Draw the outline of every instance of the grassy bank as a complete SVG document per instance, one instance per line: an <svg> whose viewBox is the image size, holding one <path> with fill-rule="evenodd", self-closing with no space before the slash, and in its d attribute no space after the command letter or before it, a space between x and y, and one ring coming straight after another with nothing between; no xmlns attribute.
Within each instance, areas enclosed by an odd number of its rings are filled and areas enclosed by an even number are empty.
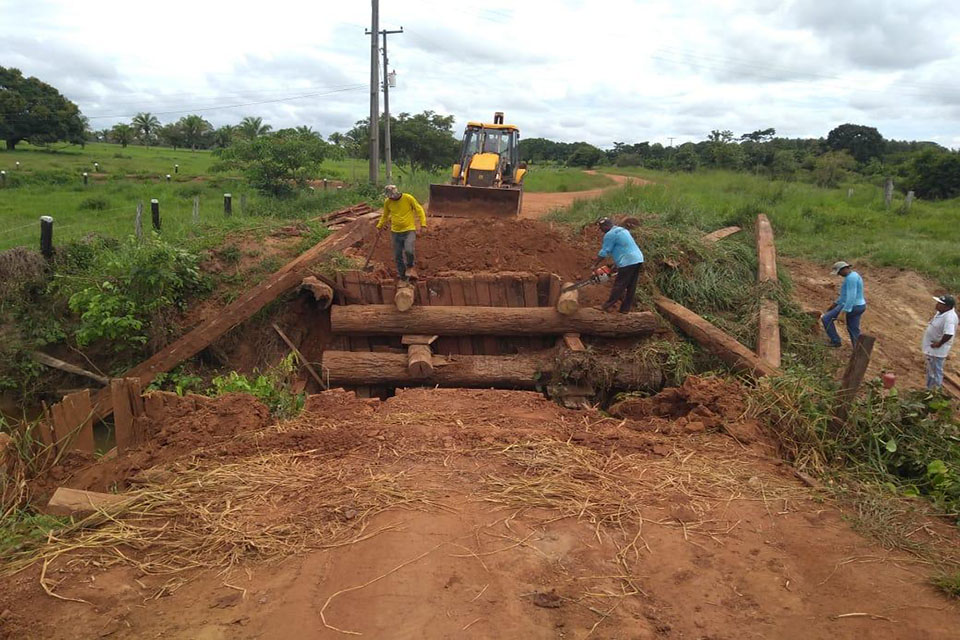
<svg viewBox="0 0 960 640"><path fill-rule="evenodd" d="M908 213L904 209L903 195L896 194L890 211L885 206L881 187L867 183L848 184L836 189L825 189L804 183L776 181L747 174L717 171L674 174L634 169L610 168L608 172L637 176L655 181L658 185L632 190L625 204L632 213L655 212L690 224L705 231L730 224L751 225L758 212L769 214L776 233L778 252L828 263L842 258L853 262L912 269L936 279L952 290L960 289L960 254L956 249L960 236L960 200L933 202L915 201ZM847 197L848 187L853 189L852 197Z"/></svg>

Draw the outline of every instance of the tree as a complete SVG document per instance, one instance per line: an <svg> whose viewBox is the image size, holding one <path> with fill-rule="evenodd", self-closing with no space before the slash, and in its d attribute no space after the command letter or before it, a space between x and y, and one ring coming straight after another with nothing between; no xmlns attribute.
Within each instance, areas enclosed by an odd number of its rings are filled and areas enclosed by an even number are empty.
<svg viewBox="0 0 960 640"><path fill-rule="evenodd" d="M681 146L672 159L671 165L673 169L683 171L692 172L696 170L700 164L700 160L696 150L696 146L692 143L686 143Z"/></svg>
<svg viewBox="0 0 960 640"><path fill-rule="evenodd" d="M746 133L740 136L740 141L744 142L749 141L759 143L770 141L776 134L776 128L766 128L768 129L758 130L750 133Z"/></svg>
<svg viewBox="0 0 960 640"><path fill-rule="evenodd" d="M232 125L225 125L216 129L213 133L213 146L222 149L230 146L236 136L236 127Z"/></svg>
<svg viewBox="0 0 960 640"><path fill-rule="evenodd" d="M876 128L852 124L842 124L829 132L826 142L827 147L834 151L846 151L861 164L872 158L881 156L884 150L884 139Z"/></svg>
<svg viewBox="0 0 960 640"><path fill-rule="evenodd" d="M141 142L148 146L155 135L160 126L159 120L149 112L141 112L133 117L131 124Z"/></svg>
<svg viewBox="0 0 960 640"><path fill-rule="evenodd" d="M814 180L818 186L829 188L837 187L841 181L846 178L849 172L856 168L856 160L846 151L831 151L816 159L813 172Z"/></svg>
<svg viewBox="0 0 960 640"><path fill-rule="evenodd" d="M62 95L53 87L34 77L24 78L19 69L0 67L0 139L5 140L7 150L13 151L18 143L25 140L31 143L40 145L60 141L78 144L82 142L84 134L84 126L78 107Z"/></svg>
<svg viewBox="0 0 960 640"><path fill-rule="evenodd" d="M585 142L575 143L575 147L573 151L567 159L566 164L572 166L584 167L589 169L600 163L604 157L603 152L598 148Z"/></svg>
<svg viewBox="0 0 960 640"><path fill-rule="evenodd" d="M322 139L322 136L311 127L306 125L302 125L295 128L296 132L301 135L317 137L317 138Z"/></svg>
<svg viewBox="0 0 960 640"><path fill-rule="evenodd" d="M183 131L179 123L170 123L159 128L157 132L158 136L161 141L175 150L179 147L184 145L184 136Z"/></svg>
<svg viewBox="0 0 960 640"><path fill-rule="evenodd" d="M178 121L178 125L182 131L184 144L194 150L204 145L205 138L212 130L212 125L200 116L195 114L191 114L182 118Z"/></svg>
<svg viewBox="0 0 960 640"><path fill-rule="evenodd" d="M253 139L266 134L270 132L272 128L269 124L263 124L262 117L248 117L243 118L237 128L239 135L247 139Z"/></svg>
<svg viewBox="0 0 960 640"><path fill-rule="evenodd" d="M336 146L342 146L343 142L345 138L344 134L337 132L332 132L328 137L329 142Z"/></svg>
<svg viewBox="0 0 960 640"><path fill-rule="evenodd" d="M111 138L115 143L119 143L125 149L134 137L135 133L134 129L129 125L122 123L113 126L111 130Z"/></svg>
<svg viewBox="0 0 960 640"><path fill-rule="evenodd" d="M909 189L914 190L918 197L932 199L939 199L952 198L960 196L960 152L952 152L930 148L922 151L914 157L910 165L907 184Z"/></svg>
<svg viewBox="0 0 960 640"><path fill-rule="evenodd" d="M328 144L316 137L293 134L284 134L237 141L227 148L216 151L222 161L215 166L215 170L240 169L251 185L263 193L278 196L290 195L296 186L302 187L319 169L320 164L326 156Z"/></svg>
<svg viewBox="0 0 960 640"><path fill-rule="evenodd" d="M798 163L794 152L787 150L779 150L774 153L771 165L771 172L774 177L785 179L789 179L793 177L798 168Z"/></svg>

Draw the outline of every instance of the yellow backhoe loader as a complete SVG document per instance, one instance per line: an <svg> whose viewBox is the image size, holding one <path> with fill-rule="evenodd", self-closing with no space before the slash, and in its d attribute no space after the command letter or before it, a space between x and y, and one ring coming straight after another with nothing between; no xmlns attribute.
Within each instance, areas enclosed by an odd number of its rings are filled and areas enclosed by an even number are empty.
<svg viewBox="0 0 960 640"><path fill-rule="evenodd" d="M450 184L431 184L428 207L431 216L452 217L515 217L519 215L521 207L523 180L526 170L525 164L518 162L519 129L515 126L503 123L503 112L496 112L493 123L468 122L463 137L459 161L453 168Z"/></svg>

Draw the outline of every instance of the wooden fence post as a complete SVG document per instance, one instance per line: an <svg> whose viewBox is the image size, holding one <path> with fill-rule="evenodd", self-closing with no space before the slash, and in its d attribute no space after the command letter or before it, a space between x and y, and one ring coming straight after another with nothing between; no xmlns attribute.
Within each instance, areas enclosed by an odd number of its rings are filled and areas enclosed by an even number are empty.
<svg viewBox="0 0 960 640"><path fill-rule="evenodd" d="M40 241L41 253L45 258L51 258L53 254L53 231L54 219L50 216L40 216L41 232Z"/></svg>
<svg viewBox="0 0 960 640"><path fill-rule="evenodd" d="M907 193L904 204L905 211L909 211L915 198L915 193L912 189Z"/></svg>
<svg viewBox="0 0 960 640"><path fill-rule="evenodd" d="M890 208L892 203L893 191L894 185L892 177L887 177L885 181L884 192L884 196L886 208Z"/></svg>
<svg viewBox="0 0 960 640"><path fill-rule="evenodd" d="M88 185L88 174L87 172L83 172L82 176L83 178L83 183L85 186Z"/></svg>
<svg viewBox="0 0 960 640"><path fill-rule="evenodd" d="M198 224L199 220L199 196L194 196L193 201L192 218L193 224Z"/></svg>
<svg viewBox="0 0 960 640"><path fill-rule="evenodd" d="M161 230L161 221L159 203L159 199L151 199L151 211L153 228L158 232Z"/></svg>
<svg viewBox="0 0 960 640"><path fill-rule="evenodd" d="M841 381L841 388L838 394L838 401L833 420L834 431L839 430L847 420L850 406L862 383L867 369L875 342L875 337L862 334L854 347Z"/></svg>
<svg viewBox="0 0 960 640"><path fill-rule="evenodd" d="M0 188L4 188L6 185L6 181L7 177L6 172L5 170L0 170Z"/></svg>
<svg viewBox="0 0 960 640"><path fill-rule="evenodd" d="M174 167L174 173L177 174L179 173L179 164L175 164Z"/></svg>
<svg viewBox="0 0 960 640"><path fill-rule="evenodd" d="M232 195L229 193L223 193L223 204L224 216L228 217L232 214Z"/></svg>
<svg viewBox="0 0 960 640"><path fill-rule="evenodd" d="M242 217L245 214L246 200L246 194L244 193L240 195L240 207L239 212Z"/></svg>
<svg viewBox="0 0 960 640"><path fill-rule="evenodd" d="M137 203L135 219L135 234L138 240L142 238L143 233L142 226L142 221L143 205L142 201Z"/></svg>

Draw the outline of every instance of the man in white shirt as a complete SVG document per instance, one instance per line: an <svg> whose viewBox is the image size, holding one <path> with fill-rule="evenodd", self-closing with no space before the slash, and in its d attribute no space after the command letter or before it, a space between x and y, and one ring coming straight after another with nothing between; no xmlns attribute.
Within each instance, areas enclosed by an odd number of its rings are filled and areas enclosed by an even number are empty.
<svg viewBox="0 0 960 640"><path fill-rule="evenodd" d="M922 349L926 359L926 388L931 389L938 389L942 387L944 362L952 346L958 323L958 318L955 308L955 297L948 295L933 298L937 303L936 308L937 312L928 325L924 335Z"/></svg>

